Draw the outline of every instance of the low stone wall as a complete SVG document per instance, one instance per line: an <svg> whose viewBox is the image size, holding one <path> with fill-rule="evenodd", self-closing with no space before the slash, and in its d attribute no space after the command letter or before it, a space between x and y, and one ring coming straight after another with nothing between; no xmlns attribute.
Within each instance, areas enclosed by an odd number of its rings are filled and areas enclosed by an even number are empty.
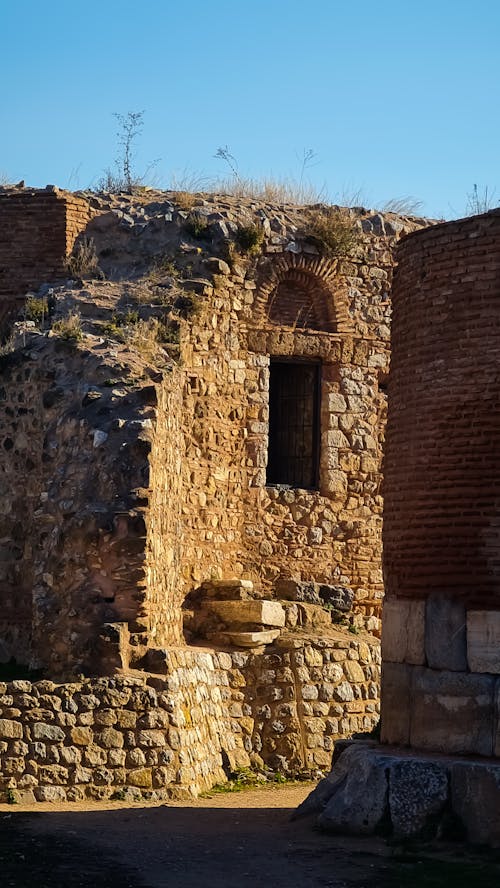
<svg viewBox="0 0 500 888"><path fill-rule="evenodd" d="M340 636L319 641L284 636L263 654L178 648L163 652L166 675L139 674L59 684L48 681L33 682L20 680L0 684L0 796L42 801L120 798L191 797L226 779L228 770L265 764L284 773L315 772L329 766L335 741L358 730L370 730L378 720L379 649L376 642Z"/></svg>
<svg viewBox="0 0 500 888"><path fill-rule="evenodd" d="M234 667L230 677L235 704L244 703L244 710L251 712L253 727L245 742L256 763L261 759L272 768L287 773L313 773L330 767L332 753L337 740L351 736L357 732L370 732L377 723L379 715L380 651L376 638L369 642L338 633L337 637L309 638L304 640L297 636L285 634L263 654L232 653ZM248 725L244 723L240 726L244 731Z"/></svg>
<svg viewBox="0 0 500 888"><path fill-rule="evenodd" d="M228 730L227 704L230 693L222 666L227 666L227 656L200 653L190 656L190 668L186 671L184 657L171 653L171 676L167 679L154 676L94 679L70 684L55 684L49 681L32 682L19 680L0 685L0 782L4 794L10 790L41 801L100 799L123 795L154 798L176 795L195 795L223 778L221 750L226 743L230 750L236 745Z"/></svg>

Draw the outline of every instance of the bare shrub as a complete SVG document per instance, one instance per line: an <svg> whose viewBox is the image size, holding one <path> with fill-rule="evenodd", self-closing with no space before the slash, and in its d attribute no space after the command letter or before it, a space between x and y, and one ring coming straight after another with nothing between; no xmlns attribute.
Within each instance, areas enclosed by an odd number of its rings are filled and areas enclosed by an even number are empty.
<svg viewBox="0 0 500 888"><path fill-rule="evenodd" d="M291 177L277 178L270 176L259 179L243 177L239 174L237 161L226 146L218 148L214 156L224 162L229 168L232 175L228 178L217 178L212 182L211 190L216 193L222 193L237 197L243 197L261 200L265 202L281 204L288 203L299 205L305 205L319 202L325 199L325 190L324 186L319 190L305 180L305 173L316 157L315 152L311 149L304 149L301 161L300 175L298 179Z"/></svg>
<svg viewBox="0 0 500 888"><path fill-rule="evenodd" d="M130 111L126 114L114 113L114 116L120 126L116 134L119 147L119 154L115 161L114 168L110 167L106 168L102 176L97 183L97 190L102 192L119 193L123 191L130 192L137 188L160 184L156 181L152 181L152 172L160 161L158 160L151 161L143 173L139 175L134 166L135 155L134 150L134 142L141 133L144 123L144 111Z"/></svg>
<svg viewBox="0 0 500 888"><path fill-rule="evenodd" d="M140 320L134 325L128 329L126 340L129 346L142 355L143 358L150 361L154 360L161 345L160 340L163 334L163 326L157 318L152 318L148 320Z"/></svg>
<svg viewBox="0 0 500 888"><path fill-rule="evenodd" d="M472 190L467 195L466 215L475 215L484 213L498 206L500 202L496 198L496 189L491 189L486 185L480 189L478 185L474 183Z"/></svg>
<svg viewBox="0 0 500 888"><path fill-rule="evenodd" d="M32 321L39 326L43 327L49 313L48 302L46 298L38 298L34 296L29 296L24 307L24 315L26 320Z"/></svg>

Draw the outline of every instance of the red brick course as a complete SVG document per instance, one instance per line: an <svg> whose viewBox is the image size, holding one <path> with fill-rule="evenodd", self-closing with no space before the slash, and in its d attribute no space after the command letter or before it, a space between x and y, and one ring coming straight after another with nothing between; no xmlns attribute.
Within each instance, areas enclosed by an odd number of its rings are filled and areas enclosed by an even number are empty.
<svg viewBox="0 0 500 888"><path fill-rule="evenodd" d="M85 200L58 189L7 189L0 192L0 319L22 302L27 290L37 287L46 280L51 282L67 275L65 261L72 251L76 237L87 226L93 212Z"/></svg>
<svg viewBox="0 0 500 888"><path fill-rule="evenodd" d="M392 358L389 385L389 411L386 443L384 543L387 595L418 598L437 592L460 598L468 605L500 605L500 210L479 216L440 225L407 236L398 247L398 263L393 286Z"/></svg>

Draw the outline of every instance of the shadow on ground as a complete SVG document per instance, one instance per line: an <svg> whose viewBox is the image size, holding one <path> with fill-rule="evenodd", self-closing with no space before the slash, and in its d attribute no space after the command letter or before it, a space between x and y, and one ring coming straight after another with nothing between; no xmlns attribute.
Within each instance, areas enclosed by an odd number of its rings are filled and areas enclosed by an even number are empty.
<svg viewBox="0 0 500 888"><path fill-rule="evenodd" d="M497 888L500 884L500 865L491 858L465 856L460 846L454 847L445 859L422 854L422 850L404 854L379 840L361 840L327 836L314 830L311 821L290 821L290 808L245 808L243 798L240 807L223 808L170 806L97 810L0 814L0 883L3 888L88 888L181 888L241 888L269 885L273 888L309 888L314 885L329 888L444 888L468 888L480 884L482 888Z"/></svg>

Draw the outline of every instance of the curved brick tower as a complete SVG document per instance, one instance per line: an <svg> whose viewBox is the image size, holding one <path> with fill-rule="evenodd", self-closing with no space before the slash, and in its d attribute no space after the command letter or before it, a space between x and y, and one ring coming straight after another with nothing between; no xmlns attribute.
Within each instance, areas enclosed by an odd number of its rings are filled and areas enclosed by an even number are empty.
<svg viewBox="0 0 500 888"><path fill-rule="evenodd" d="M404 238L398 249L398 263L393 286L392 358L389 379L389 409L385 456L384 555L386 596L383 610L381 742L355 741L336 759L332 772L303 805L308 810L321 810L319 821L324 830L361 834L384 828L400 838L445 835L451 823L470 841L500 846L500 209L496 212L435 226Z"/></svg>
<svg viewBox="0 0 500 888"><path fill-rule="evenodd" d="M381 739L423 749L464 754L500 755L497 706L497 682L500 665L500 211L437 226L405 239L399 249L399 263L393 287L392 351L385 467L384 546L386 594L383 636L384 694Z"/></svg>

